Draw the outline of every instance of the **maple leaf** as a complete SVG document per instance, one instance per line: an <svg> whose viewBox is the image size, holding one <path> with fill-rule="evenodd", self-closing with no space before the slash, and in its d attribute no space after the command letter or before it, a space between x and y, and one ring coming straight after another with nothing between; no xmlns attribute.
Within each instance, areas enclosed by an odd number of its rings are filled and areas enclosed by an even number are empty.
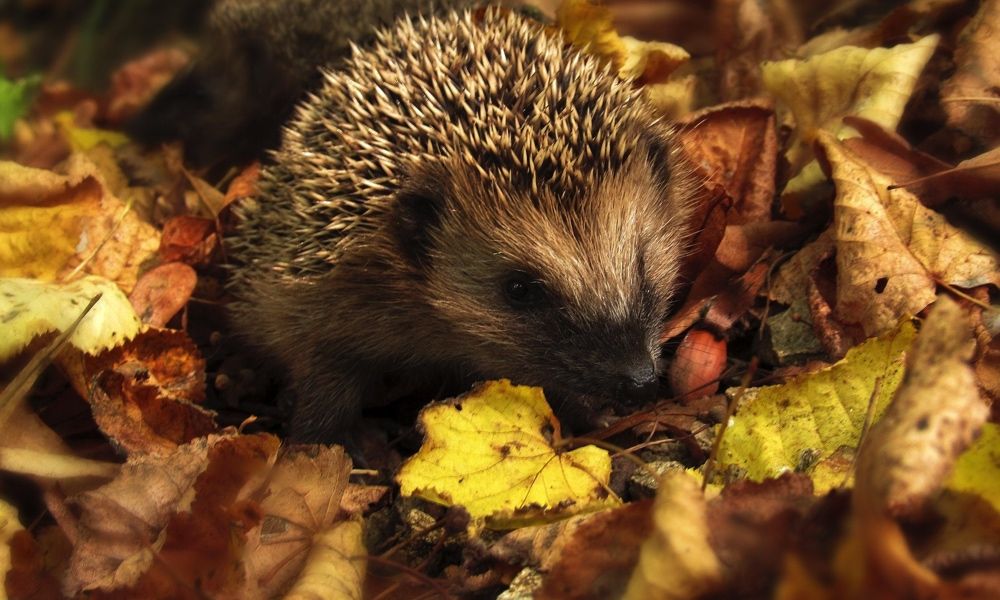
<svg viewBox="0 0 1000 600"><path fill-rule="evenodd" d="M404 496L416 495L439 504L464 506L472 517L486 520L488 525L499 528L542 522L618 504L618 499L608 489L611 461L607 452L591 445L566 452L560 449L559 425L539 388L511 385L507 379L485 384L459 399L430 405L421 411L420 424L427 435L420 451L406 462L396 476Z"/></svg>

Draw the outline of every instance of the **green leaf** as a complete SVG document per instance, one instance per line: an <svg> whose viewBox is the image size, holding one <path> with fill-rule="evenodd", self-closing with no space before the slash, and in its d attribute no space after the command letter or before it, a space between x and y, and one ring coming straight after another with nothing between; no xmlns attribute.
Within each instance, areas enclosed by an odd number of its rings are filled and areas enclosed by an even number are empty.
<svg viewBox="0 0 1000 600"><path fill-rule="evenodd" d="M0 141L8 140L13 132L14 123L26 113L41 81L41 75L35 75L23 78L16 81L11 81L0 75Z"/></svg>

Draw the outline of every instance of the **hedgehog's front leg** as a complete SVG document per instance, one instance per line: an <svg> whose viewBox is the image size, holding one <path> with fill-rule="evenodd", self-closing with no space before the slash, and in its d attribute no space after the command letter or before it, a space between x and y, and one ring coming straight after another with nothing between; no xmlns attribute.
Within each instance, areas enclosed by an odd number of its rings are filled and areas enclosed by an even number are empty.
<svg viewBox="0 0 1000 600"><path fill-rule="evenodd" d="M303 356L301 361L291 369L291 384L297 396L289 426L289 440L295 443L340 443L350 448L355 440L351 434L360 417L364 399L372 396L375 392L371 368L346 356L338 356L335 360L318 353L308 356Z"/></svg>

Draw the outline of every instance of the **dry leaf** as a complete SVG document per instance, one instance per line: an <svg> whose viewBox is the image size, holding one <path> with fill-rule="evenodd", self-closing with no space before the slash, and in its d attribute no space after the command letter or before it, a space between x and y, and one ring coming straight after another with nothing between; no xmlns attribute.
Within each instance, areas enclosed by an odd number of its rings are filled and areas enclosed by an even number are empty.
<svg viewBox="0 0 1000 600"><path fill-rule="evenodd" d="M70 326L94 297L101 295L100 299L80 323L69 339L70 345L87 354L96 354L120 344L136 335L141 330L141 323L128 300L115 284L100 277L87 276L68 284L61 285L26 279L0 279L0 321L4 328L4 336L0 337L0 362L6 361L21 351L35 338L48 332L62 332Z"/></svg>
<svg viewBox="0 0 1000 600"><path fill-rule="evenodd" d="M215 431L214 414L197 405L205 399L205 364L194 344L184 332L169 330L148 330L128 343L94 357L65 357L62 363L78 393L90 403L94 418L101 430L130 456L169 454L176 451L177 446Z"/></svg>
<svg viewBox="0 0 1000 600"><path fill-rule="evenodd" d="M941 102L948 118L948 123L976 139L987 148L995 147L1000 141L1000 65L1000 55L996 48L996 37L1000 29L1000 3L996 0L982 0L975 16L966 26L958 42L954 58L957 67L953 76L941 86Z"/></svg>
<svg viewBox="0 0 1000 600"><path fill-rule="evenodd" d="M763 64L763 84L775 98L789 108L795 119L795 138L787 153L792 173L799 174L787 184L785 194L794 198L822 180L822 173L812 161L812 144L821 131L833 133L838 138L845 138L853 131L842 123L843 118L850 115L863 117L879 124L888 130L895 130L919 76L938 43L939 35L930 35L912 44L902 44L889 49L881 48L869 49L854 47L842 47L804 60L788 60ZM786 211L793 215L801 209L794 202L786 201Z"/></svg>
<svg viewBox="0 0 1000 600"><path fill-rule="evenodd" d="M326 547L328 535L335 540L351 528L339 529L361 513L345 510L345 504L355 501L350 496L362 491L347 482L352 464L341 447L301 447L284 450L268 473L264 485L242 494L261 498L260 507L263 517L260 523L248 532L247 552L245 560L249 596L267 598L286 594L292 585L301 586L331 585L316 571L323 568L314 562L321 561L324 553L337 551ZM379 487L366 490L373 502L389 489ZM317 597L334 597L334 589L328 589ZM311 583L303 582L313 576L318 578ZM357 556L364 557L363 547ZM363 559L359 566L363 570Z"/></svg>
<svg viewBox="0 0 1000 600"><path fill-rule="evenodd" d="M146 272L138 281L130 296L130 300L136 312L144 324L155 327L164 327L187 303L197 284L197 274L194 269L183 263L171 262L159 266Z"/></svg>
<svg viewBox="0 0 1000 600"><path fill-rule="evenodd" d="M599 512L579 518L568 534L558 539L559 551L556 561L542 562L541 567L549 572L534 597L538 600L565 600L602 599L620 596L628 583L630 575L638 560L640 546L651 530L651 502L639 501L614 509Z"/></svg>
<svg viewBox="0 0 1000 600"><path fill-rule="evenodd" d="M970 363L974 347L968 315L946 296L940 296L929 314L907 357L906 378L882 419L872 428L858 456L855 499L873 511L886 511L895 516L912 516L921 512L932 493L942 487L958 456L975 438L989 414L989 408L979 395Z"/></svg>
<svg viewBox="0 0 1000 600"><path fill-rule="evenodd" d="M652 514L654 529L642 546L639 560L623 597L627 600L691 599L698 598L716 588L721 580L723 566L708 542L709 534L706 503L697 481L685 472L668 471L661 479Z"/></svg>
<svg viewBox="0 0 1000 600"><path fill-rule="evenodd" d="M821 133L820 142L830 166L837 191L834 207L833 239L836 246L837 282L835 316L843 324L859 324L867 335L875 335L892 327L902 318L914 315L933 301L937 282L968 288L989 284L1000 286L1000 265L993 252L947 222L944 217L926 208L911 194L903 190L886 191L891 180L862 163L831 135Z"/></svg>
<svg viewBox="0 0 1000 600"><path fill-rule="evenodd" d="M76 273L82 268L83 273L99 275L114 281L127 293L134 286L141 264L154 253L159 242L158 232L150 225L142 221L108 191L96 166L83 155L75 154L68 161L65 176L12 163L0 163L0 229L6 233L0 242L0 277L28 277L47 281L60 280Z"/></svg>
<svg viewBox="0 0 1000 600"><path fill-rule="evenodd" d="M826 473L827 479L820 479L814 469L817 463L832 456L843 446L857 447L869 405L874 402L874 415L881 415L903 376L903 355L914 337L914 327L906 322L899 329L851 349L843 360L827 368L794 377L784 384L745 389L740 397L740 404L732 417L719 445L717 461L722 468L736 468L748 478L758 481L792 471L811 473L817 493L822 493L846 483L847 474Z"/></svg>
<svg viewBox="0 0 1000 600"><path fill-rule="evenodd" d="M187 597L191 594L218 597L240 597L246 580L240 560L245 539L243 532L256 525L260 517L254 503L237 499L241 488L272 461L279 441L270 435L244 436L229 435L200 438L168 455L130 458L117 479L100 488L80 495L75 501L80 512L79 535L64 583L64 591L72 595L88 589L115 592L132 597Z"/></svg>

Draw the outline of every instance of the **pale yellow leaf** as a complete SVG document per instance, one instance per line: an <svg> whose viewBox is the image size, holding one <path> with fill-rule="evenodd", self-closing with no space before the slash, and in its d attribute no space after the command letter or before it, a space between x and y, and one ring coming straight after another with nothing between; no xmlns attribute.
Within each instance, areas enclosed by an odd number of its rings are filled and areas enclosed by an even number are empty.
<svg viewBox="0 0 1000 600"><path fill-rule="evenodd" d="M0 279L0 318L3 334L0 338L0 363L19 353L33 338L49 332L61 332L72 324L95 295L102 294L101 298L80 323L69 339L69 344L85 353L93 355L117 345L131 338L141 330L141 323L128 299L114 283L100 277L87 276L65 285L16 278Z"/></svg>
<svg viewBox="0 0 1000 600"><path fill-rule="evenodd" d="M639 559L624 595L625 600L675 600L700 598L721 582L723 566L709 543L710 533L707 518L706 502L697 480L685 472L669 471L661 478L653 510L654 529L642 546Z"/></svg>

